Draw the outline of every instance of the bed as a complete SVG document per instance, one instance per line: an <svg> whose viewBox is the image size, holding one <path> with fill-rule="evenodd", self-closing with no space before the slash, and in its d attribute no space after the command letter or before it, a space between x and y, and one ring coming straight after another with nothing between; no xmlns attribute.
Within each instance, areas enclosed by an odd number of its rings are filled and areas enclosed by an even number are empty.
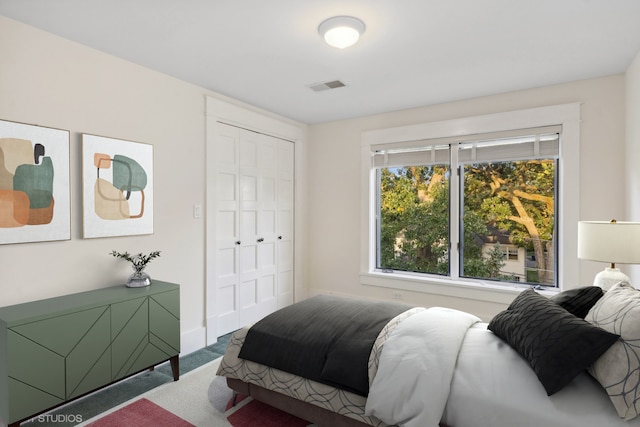
<svg viewBox="0 0 640 427"><path fill-rule="evenodd" d="M640 391L638 375L640 371L640 352L633 340L640 342L640 291L623 281L604 293L599 288L585 287L561 293L550 299L528 289L520 293L509 307L487 323L468 313L441 307L412 307L389 303L371 303L330 296L317 296L285 308L233 334L217 373L225 377L230 388L321 426L494 427L528 426L573 427L640 427Z"/></svg>

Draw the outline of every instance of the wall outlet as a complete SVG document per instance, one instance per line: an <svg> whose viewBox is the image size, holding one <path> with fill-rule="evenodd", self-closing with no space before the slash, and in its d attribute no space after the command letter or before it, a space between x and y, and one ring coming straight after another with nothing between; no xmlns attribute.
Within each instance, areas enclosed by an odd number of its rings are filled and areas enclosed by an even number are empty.
<svg viewBox="0 0 640 427"><path fill-rule="evenodd" d="M394 299L400 300L403 299L403 294L399 292L396 292L392 294L393 298Z"/></svg>

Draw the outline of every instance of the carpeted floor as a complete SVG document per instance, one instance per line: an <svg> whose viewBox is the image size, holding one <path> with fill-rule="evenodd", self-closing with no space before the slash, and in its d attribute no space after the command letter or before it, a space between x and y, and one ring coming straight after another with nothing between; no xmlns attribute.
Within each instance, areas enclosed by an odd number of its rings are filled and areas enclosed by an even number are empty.
<svg viewBox="0 0 640 427"><path fill-rule="evenodd" d="M212 382L216 377L216 373L220 360L216 359L186 374L177 382L172 381L161 385L110 410L105 414L100 414L97 418L107 416L111 412L117 412L121 409L125 409L134 404L141 398L145 399L185 421L197 427L227 427L231 426L226 419L225 413L217 410L210 401L208 391ZM166 423L136 424L141 427L173 427L174 423L167 421ZM85 420L79 427L89 426L98 419L94 418ZM221 398L230 400L231 392L230 390ZM110 427L120 424L115 422Z"/></svg>
<svg viewBox="0 0 640 427"><path fill-rule="evenodd" d="M232 406L232 391L228 388L224 379L215 375L221 360L221 357L193 370L176 382L168 382L132 399L82 423L78 427L232 427L314 427L310 423L245 396L238 395L236 405Z"/></svg>
<svg viewBox="0 0 640 427"><path fill-rule="evenodd" d="M115 384L55 410L45 416L37 417L21 425L28 427L44 427L48 426L63 427L70 427L78 425L80 421L86 421L92 418L162 385L174 382L170 365L166 363L151 371L147 371ZM218 338L217 344L209 346L180 358L180 375L182 376L222 356L225 351L230 338L230 334Z"/></svg>
<svg viewBox="0 0 640 427"><path fill-rule="evenodd" d="M175 427L194 427L194 425L156 404L145 398L136 398L136 400L117 410L101 417L94 421L90 421L87 427L114 427L118 426L127 427L133 426L140 427L158 427L162 426Z"/></svg>

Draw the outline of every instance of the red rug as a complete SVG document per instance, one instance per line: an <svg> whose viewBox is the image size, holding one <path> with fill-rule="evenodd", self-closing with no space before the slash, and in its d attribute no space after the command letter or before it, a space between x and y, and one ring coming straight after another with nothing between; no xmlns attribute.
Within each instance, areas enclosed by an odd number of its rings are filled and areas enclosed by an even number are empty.
<svg viewBox="0 0 640 427"><path fill-rule="evenodd" d="M91 427L191 427L195 427L190 423L150 401L144 398L142 398L101 418L98 420L87 425Z"/></svg>
<svg viewBox="0 0 640 427"><path fill-rule="evenodd" d="M233 412L226 416L228 421L233 427L306 427L311 424L306 421L287 413L258 401L251 399L246 404L242 406L234 412L230 400L227 406L227 412ZM236 404L238 404L244 400L245 396L239 395Z"/></svg>

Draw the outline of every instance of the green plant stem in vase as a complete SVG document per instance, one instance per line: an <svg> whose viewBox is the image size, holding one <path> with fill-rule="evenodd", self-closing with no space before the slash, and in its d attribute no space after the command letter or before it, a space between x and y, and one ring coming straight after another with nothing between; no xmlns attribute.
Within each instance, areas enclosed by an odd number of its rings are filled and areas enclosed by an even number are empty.
<svg viewBox="0 0 640 427"><path fill-rule="evenodd" d="M135 272L127 279L126 287L140 287L149 286L151 283L151 278L144 270L149 262L155 258L160 256L161 251L153 251L147 255L140 253L132 255L127 252L121 253L114 250L110 253L113 256L130 262Z"/></svg>

